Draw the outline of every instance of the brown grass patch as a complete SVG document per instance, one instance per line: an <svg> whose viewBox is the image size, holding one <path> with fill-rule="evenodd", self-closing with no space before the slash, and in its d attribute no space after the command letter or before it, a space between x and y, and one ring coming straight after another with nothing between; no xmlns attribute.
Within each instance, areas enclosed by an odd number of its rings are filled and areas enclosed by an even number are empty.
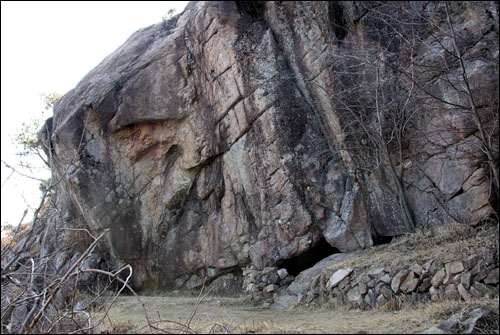
<svg viewBox="0 0 500 335"><path fill-rule="evenodd" d="M386 245L373 246L367 253L359 257L340 262L329 268L331 270L344 267L360 268L369 266L372 267L395 267L403 265L411 265L416 262L422 263L430 259L438 259L444 262L447 262L458 259L465 259L488 251L495 250L498 258L498 232L499 226L498 221L488 221L476 227L472 227L462 224L454 223L437 226L430 228L418 228L414 234L405 234L394 238L392 242Z"/></svg>
<svg viewBox="0 0 500 335"><path fill-rule="evenodd" d="M71 241L71 242L73 246L76 250L84 250L94 241L87 231L82 229L83 230L65 230L66 238L67 241Z"/></svg>
<svg viewBox="0 0 500 335"><path fill-rule="evenodd" d="M200 305L191 325L192 330L203 333L395 333L412 333L419 332L444 323L454 314L461 316L478 307L489 307L495 310L499 307L498 296L461 301L443 299L436 302L413 303L409 297L402 295L378 309L365 311L340 309L333 310L324 307L308 308L301 307L288 311L268 309L246 304L243 297L231 298L210 296ZM444 262L480 254L487 251L496 250L498 258L498 222L486 222L476 227L454 224L444 225L428 229L420 229L414 234L408 234L395 238L391 243L374 247L362 256L336 264L334 268L347 267L376 267L402 265L409 266L415 262L422 263L430 259L438 259ZM152 320L154 324L170 332L181 332L179 325L185 323L196 302L196 296L185 295L181 292L173 293L164 292L159 296L142 296L150 316L157 316ZM140 306L134 296L121 296L111 310L109 316L113 323L106 320L100 330L106 333L112 333L117 331L146 333L150 332ZM498 329L498 313L496 319L493 315L479 325L477 332L492 333Z"/></svg>
<svg viewBox="0 0 500 335"><path fill-rule="evenodd" d="M194 331L202 333L275 333L285 334L300 333L415 333L443 323L455 313L461 315L477 307L488 307L498 310L498 299L479 298L468 302L443 300L433 303L412 304L405 300L395 301L393 306L387 305L384 309L364 311L354 310L333 310L325 308L308 309L300 307L290 311L263 309L258 306L250 306L244 303L243 297L239 298L213 297L208 298L202 303L190 326ZM185 322L196 301L195 297L170 296L156 297L143 297L146 307L156 326L171 332L179 333L183 329L178 325ZM137 300L133 297L121 296L110 312L111 325L107 319L101 331L113 334L113 328L118 329L120 325L134 329L121 329L130 332L151 333ZM485 329L492 328L491 321L481 326Z"/></svg>
<svg viewBox="0 0 500 335"><path fill-rule="evenodd" d="M5 236L1 238L1 247L2 249L9 245L9 243L11 243L10 248L14 247L21 239L30 228L31 226L31 222L29 222L16 227L14 227L10 230L6 232Z"/></svg>

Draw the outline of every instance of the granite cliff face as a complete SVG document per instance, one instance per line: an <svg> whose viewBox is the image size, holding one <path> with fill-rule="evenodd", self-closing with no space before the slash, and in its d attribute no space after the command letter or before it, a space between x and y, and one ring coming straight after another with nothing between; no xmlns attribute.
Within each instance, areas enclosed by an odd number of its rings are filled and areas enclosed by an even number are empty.
<svg viewBox="0 0 500 335"><path fill-rule="evenodd" d="M323 239L341 252L368 248L382 238L401 234L409 229L402 216L402 199L394 175L399 177L413 221L417 227L455 221L472 225L493 213L494 179L473 115L458 108L468 102L462 88L456 89L462 72L459 62L448 57L442 48L453 48L449 39L436 39L440 27L420 22L418 39L409 42L398 30L410 8L422 19L444 14L444 7L431 3L413 8L393 4L328 2L191 2L182 14L169 21L141 29L92 71L56 105L54 115L39 134L51 149L53 180L57 180L56 200L60 213L54 225L88 228L96 233L110 227L109 239L100 251L109 259L133 264L135 287L197 287L207 275L210 279L251 264L260 269L304 253ZM465 66L482 124L488 133L494 160L498 158L498 49L498 3L451 3L450 11L461 51L467 56ZM395 119L377 120L378 105L397 111L407 111L403 136L398 138ZM366 125L377 123L384 145L370 146L377 132L356 130L351 115L364 116ZM372 89L384 90L384 102L372 95ZM427 89L431 97L418 88Z"/></svg>

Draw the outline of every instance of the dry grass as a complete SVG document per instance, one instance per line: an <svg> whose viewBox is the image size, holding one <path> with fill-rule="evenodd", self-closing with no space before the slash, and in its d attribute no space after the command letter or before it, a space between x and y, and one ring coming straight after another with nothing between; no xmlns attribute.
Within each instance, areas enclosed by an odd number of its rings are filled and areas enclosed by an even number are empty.
<svg viewBox="0 0 500 335"><path fill-rule="evenodd" d="M10 231L6 232L5 236L1 237L1 247L2 249L6 247L10 244L11 247L14 247L19 241L24 234L28 231L31 226L31 222L28 222L17 227Z"/></svg>
<svg viewBox="0 0 500 335"><path fill-rule="evenodd" d="M462 316L476 307L489 307L496 311L499 307L498 297L485 297L468 301L442 300L431 303L413 303L404 296L395 299L378 309L368 311L299 307L290 311L264 309L259 306L245 304L243 297L233 298L209 296L199 307L192 321L190 331L205 333L395 333L413 333L422 331L443 323L454 314ZM389 244L375 247L362 256L336 264L334 268L347 267L381 266L410 265L417 261L421 264L429 259L438 259L444 262L479 254L488 250L496 250L498 256L498 222L487 222L475 228L464 225L451 224L428 229L420 229L414 234L409 234L396 238ZM153 321L155 325L170 333L178 333L184 330L181 325L185 323L197 301L196 296L182 294L178 292L164 293L159 296L142 296L150 316L156 316ZM100 329L105 333L150 333L142 311L134 296L121 296L110 311L109 316ZM479 333L496 333L498 329L498 313L479 324L475 331Z"/></svg>
<svg viewBox="0 0 500 335"><path fill-rule="evenodd" d="M136 333L135 329L137 329L137 324L133 322L130 320L122 320L124 321L120 321L114 322L115 323L110 322L110 326L102 330L101 334L119 334Z"/></svg>
<svg viewBox="0 0 500 335"><path fill-rule="evenodd" d="M201 306L191 325L192 330L201 333L279 333L283 334L292 333L415 333L443 323L454 314L464 313L477 307L488 306L492 308L498 308L498 299L476 299L469 302L459 301L441 301L430 304L419 304L414 306L409 304L403 304L401 309L396 311L388 310L373 310L361 312L357 310L343 311L338 310L334 311L323 308L311 309L298 308L291 311L283 311L256 307L245 305L242 298L232 298L212 297L204 302ZM165 321L155 324L172 333L178 333L183 330L178 324L185 321L195 302L195 298L189 297L141 297L146 302L148 311L158 311L162 320L168 319L174 321L169 323ZM112 309L110 313L112 324L107 320L101 331L105 333L124 333L128 332L149 333L150 331L133 297L120 297L117 306ZM484 329L494 328L490 325L483 325ZM223 301L221 306L216 301ZM158 317L154 320L159 321Z"/></svg>
<svg viewBox="0 0 500 335"><path fill-rule="evenodd" d="M77 227L70 229L63 229L65 236L65 241L71 241L72 246L71 247L72 249L81 251L86 249L94 241L90 234L88 230L84 227Z"/></svg>
<svg viewBox="0 0 500 335"><path fill-rule="evenodd" d="M419 229L413 234L407 234L394 238L390 244L372 247L365 255L336 264L330 268L331 270L346 267L359 268L368 266L373 267L395 267L403 265L410 265L416 262L422 263L430 259L438 259L444 262L448 262L457 259L465 259L470 256L479 255L489 250L495 250L498 256L498 221L488 221L474 228L467 225L455 223L438 226L430 228Z"/></svg>

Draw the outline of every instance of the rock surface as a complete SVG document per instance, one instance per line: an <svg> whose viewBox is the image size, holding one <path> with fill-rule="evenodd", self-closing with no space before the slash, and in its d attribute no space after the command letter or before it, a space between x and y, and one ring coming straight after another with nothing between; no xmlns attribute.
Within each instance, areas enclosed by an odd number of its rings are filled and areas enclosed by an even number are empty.
<svg viewBox="0 0 500 335"><path fill-rule="evenodd" d="M127 262L134 267L133 281L134 287L199 287L205 276L212 278L250 264L261 270L305 252L324 238L342 253L372 247L376 238L405 233L393 183L387 180L387 168L364 170L356 169L359 151L346 145L349 138L334 94L346 84L332 69L354 56L381 46L389 63L405 53L401 47L389 48L381 34L387 29L364 2L194 2L172 20L141 29L104 60L57 103L54 113L40 133L41 140L51 148L53 180L58 180L55 199L61 214L55 219L59 226L86 227L96 234L110 227L108 241L99 248L107 261ZM414 138L403 151L404 161L398 161L398 152L392 150L396 169L405 171L403 180L417 226L447 222L476 223L491 213L489 179L474 129L459 137L451 127L471 124L469 119L448 109L438 116L430 111L445 107L438 104L420 106L428 111L411 125ZM493 2L480 5L465 3L452 8L457 31L484 36L491 41L498 40L497 8ZM467 48L471 60L468 64L475 90L495 93L498 87L498 67L481 59L498 57L498 42L478 43ZM434 94L447 99L454 92L443 80ZM436 56L423 47L414 57L430 64ZM454 76L460 71L455 64L434 78ZM396 9L383 5L380 12L398 15ZM400 78L384 66L387 78ZM348 297L361 304L356 291ZM406 289L413 289L418 283L411 282ZM498 282L498 271L490 279ZM434 43L430 35L426 45ZM485 101L484 112L490 112Z"/></svg>
<svg viewBox="0 0 500 335"><path fill-rule="evenodd" d="M448 320L448 321L438 326L432 327L417 334L467 334L483 332L486 329L490 330L491 325L493 322L487 319L498 320L498 311L495 311L490 308L476 308L461 315L453 314ZM498 321L497 323L497 329L498 327Z"/></svg>
<svg viewBox="0 0 500 335"><path fill-rule="evenodd" d="M438 265L425 269L426 262L422 260L412 265L397 264L393 267L378 268L371 266L357 266L350 268L340 265L345 261L367 254L362 251L348 253L335 254L318 263L313 267L302 272L295 279L278 297L273 297L275 301L281 296L287 297L280 299L276 306L281 306L284 301L293 301L297 303L303 303L307 306L313 305L347 309L355 308L365 310L382 306L392 300L401 300L410 303L445 300L459 300L470 301L473 297L498 296L498 284L488 284L487 278L477 277L471 282L470 274L461 266L462 270L458 271L458 264L464 263L460 258L445 264L437 260L428 260ZM487 271L494 277L498 272L498 264L492 264ZM455 274L447 283L443 283L443 279L449 269ZM478 255L473 258L471 265L481 264L485 259ZM411 269L422 268L421 274L414 273ZM431 284L431 278L442 278ZM468 281L468 289L463 283ZM294 301L290 296L295 297Z"/></svg>

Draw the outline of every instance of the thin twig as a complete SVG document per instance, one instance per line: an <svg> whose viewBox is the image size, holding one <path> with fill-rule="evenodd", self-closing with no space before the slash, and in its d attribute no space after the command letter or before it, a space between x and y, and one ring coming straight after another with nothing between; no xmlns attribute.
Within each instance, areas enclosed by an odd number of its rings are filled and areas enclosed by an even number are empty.
<svg viewBox="0 0 500 335"><path fill-rule="evenodd" d="M45 303L26 330L27 333L31 333L34 327L40 319L44 312L48 306L52 301L64 282L68 279L73 272L83 261L91 251L95 248L97 244L105 235L110 230L109 228L104 230L101 234L87 249L80 257L70 268L66 273L61 279L57 281L57 284Z"/></svg>
<svg viewBox="0 0 500 335"><path fill-rule="evenodd" d="M214 290L215 286L214 286L210 289L200 298L206 283L207 277L205 277L201 290L194 308L191 313L186 324L186 329L188 329L193 318L196 313L199 306L204 299Z"/></svg>

